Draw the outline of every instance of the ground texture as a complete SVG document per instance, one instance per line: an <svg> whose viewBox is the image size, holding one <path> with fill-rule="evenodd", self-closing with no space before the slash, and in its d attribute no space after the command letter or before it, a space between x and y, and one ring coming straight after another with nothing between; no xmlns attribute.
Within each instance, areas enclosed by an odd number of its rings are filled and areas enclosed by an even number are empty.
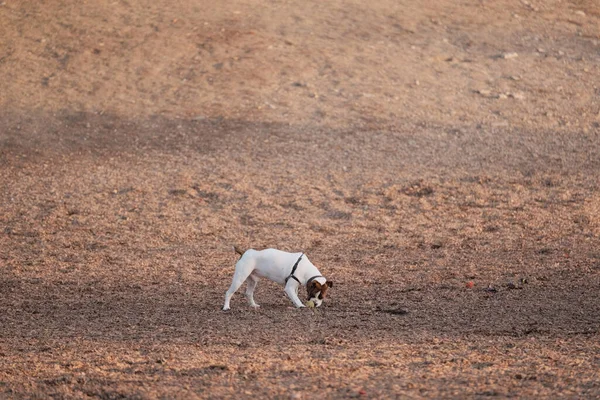
<svg viewBox="0 0 600 400"><path fill-rule="evenodd" d="M0 398L377 398L600 397L600 5L595 1L308 1L177 1L47 2L5 0L0 5ZM233 247L274 248L304 252L335 285L323 308L293 310L281 287L263 280L256 293L259 310L250 309L241 293L234 296L231 312L219 311L237 259Z"/></svg>

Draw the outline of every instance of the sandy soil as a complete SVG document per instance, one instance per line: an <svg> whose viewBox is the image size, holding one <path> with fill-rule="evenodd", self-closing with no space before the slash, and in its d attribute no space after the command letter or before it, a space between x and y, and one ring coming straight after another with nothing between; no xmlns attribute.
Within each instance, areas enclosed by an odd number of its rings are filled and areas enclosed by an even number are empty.
<svg viewBox="0 0 600 400"><path fill-rule="evenodd" d="M4 0L0 6L0 398L375 398L600 397L600 5L594 1L456 1L418 2L375 0L368 2L177 1L47 2ZM292 309L279 286L262 281L255 296L262 307L252 311L241 293L234 297L230 313L219 311L237 259L232 246L304 251L334 284L325 305L316 311Z"/></svg>

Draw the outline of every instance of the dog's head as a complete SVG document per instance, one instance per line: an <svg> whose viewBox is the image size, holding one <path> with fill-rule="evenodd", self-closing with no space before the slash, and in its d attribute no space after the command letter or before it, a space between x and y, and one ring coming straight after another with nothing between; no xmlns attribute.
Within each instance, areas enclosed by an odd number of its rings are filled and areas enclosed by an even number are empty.
<svg viewBox="0 0 600 400"><path fill-rule="evenodd" d="M308 295L308 300L313 302L316 308L317 307L321 306L323 299L326 297L328 289L332 287L333 283L330 281L326 281L323 285L315 280L312 280L307 287Z"/></svg>

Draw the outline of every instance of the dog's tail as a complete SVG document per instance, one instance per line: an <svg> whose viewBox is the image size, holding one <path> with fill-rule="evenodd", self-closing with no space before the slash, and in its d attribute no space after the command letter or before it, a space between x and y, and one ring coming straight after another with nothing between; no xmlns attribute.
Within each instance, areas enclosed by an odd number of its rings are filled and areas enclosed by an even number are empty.
<svg viewBox="0 0 600 400"><path fill-rule="evenodd" d="M233 247L236 253L238 253L241 257L245 252L245 250L240 249L238 246L234 245Z"/></svg>

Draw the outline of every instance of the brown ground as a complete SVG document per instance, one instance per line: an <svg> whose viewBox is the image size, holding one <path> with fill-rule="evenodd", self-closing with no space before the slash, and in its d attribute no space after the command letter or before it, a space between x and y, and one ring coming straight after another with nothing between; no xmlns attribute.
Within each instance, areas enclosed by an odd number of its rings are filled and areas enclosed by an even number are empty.
<svg viewBox="0 0 600 400"><path fill-rule="evenodd" d="M120 0L108 2L3 0L0 11L0 398L234 398L536 397L600 397L600 5L594 0L301 1ZM238 293L228 314L219 310L237 258L231 245L303 250L335 285L325 306L317 311L291 309L280 286L262 282L256 295L263 308L253 312Z"/></svg>

